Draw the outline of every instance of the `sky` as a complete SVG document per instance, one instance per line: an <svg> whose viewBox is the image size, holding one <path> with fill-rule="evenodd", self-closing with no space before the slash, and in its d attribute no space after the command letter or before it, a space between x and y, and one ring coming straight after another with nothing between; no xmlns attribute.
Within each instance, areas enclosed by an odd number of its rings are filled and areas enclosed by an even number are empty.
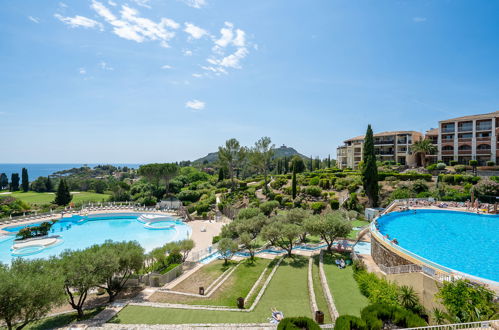
<svg viewBox="0 0 499 330"><path fill-rule="evenodd" d="M370 123L375 132L391 130L414 130L423 132L437 125L439 120L465 115L499 111L499 1L437 0L433 1L259 0L43 0L3 0L0 15L0 163L138 163L194 160L216 150L229 138L236 138L244 145L250 146L262 136L269 136L276 145L292 146L303 154L323 157L336 156L336 147L347 138L363 134Z"/></svg>

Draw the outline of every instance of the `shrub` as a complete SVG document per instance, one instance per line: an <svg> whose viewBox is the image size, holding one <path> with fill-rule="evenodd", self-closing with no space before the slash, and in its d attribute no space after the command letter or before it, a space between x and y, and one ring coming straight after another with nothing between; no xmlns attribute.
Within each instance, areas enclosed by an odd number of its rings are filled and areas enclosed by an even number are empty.
<svg viewBox="0 0 499 330"><path fill-rule="evenodd" d="M213 236L212 240L212 244L214 244L218 243L218 241L222 238L219 236Z"/></svg>
<svg viewBox="0 0 499 330"><path fill-rule="evenodd" d="M339 200L337 199L331 199L330 202L331 209L336 210L338 210L340 206Z"/></svg>
<svg viewBox="0 0 499 330"><path fill-rule="evenodd" d="M364 295L369 299L371 303L376 304L382 303L383 304L394 305L398 305L398 287L394 284L383 279L379 278L373 273L369 273L366 271L358 271L354 273L354 277L358 284L361 292Z"/></svg>
<svg viewBox="0 0 499 330"><path fill-rule="evenodd" d="M277 329L280 330L319 330L321 329L317 323L313 320L307 317L287 317L289 318L285 318L279 322Z"/></svg>
<svg viewBox="0 0 499 330"><path fill-rule="evenodd" d="M325 209L326 205L324 202L315 202L311 204L311 208L314 214L319 214Z"/></svg>
<svg viewBox="0 0 499 330"><path fill-rule="evenodd" d="M341 315L341 316L337 318L335 323L334 330L351 330L349 329L362 330L367 329L365 321L358 317L350 315Z"/></svg>
<svg viewBox="0 0 499 330"><path fill-rule="evenodd" d="M394 176L387 176L386 178L385 176L385 181L394 182L392 181L397 181L397 178Z"/></svg>
<svg viewBox="0 0 499 330"><path fill-rule="evenodd" d="M319 186L323 189L329 190L331 186L330 183L331 182L327 179L321 179L319 182Z"/></svg>
<svg viewBox="0 0 499 330"><path fill-rule="evenodd" d="M288 179L281 177L277 177L279 178L275 178L270 184L270 186L274 189L278 190L282 188L286 183L287 185Z"/></svg>
<svg viewBox="0 0 499 330"><path fill-rule="evenodd" d="M489 166L495 166L495 162L493 161L487 161L486 165Z"/></svg>
<svg viewBox="0 0 499 330"><path fill-rule="evenodd" d="M414 172L405 173L387 172L381 172L377 175L380 181L386 180L384 179L389 176L393 176L402 181L408 181L419 180L419 179L427 181L431 181L433 175L429 174L425 174Z"/></svg>
<svg viewBox="0 0 499 330"><path fill-rule="evenodd" d="M449 162L450 166L455 166L459 163L455 160L452 160Z"/></svg>
<svg viewBox="0 0 499 330"><path fill-rule="evenodd" d="M275 209L279 207L279 205L280 205L278 201L269 201L261 204L260 207L261 212L268 216L270 216Z"/></svg>
<svg viewBox="0 0 499 330"><path fill-rule="evenodd" d="M193 190L184 190L177 194L177 198L182 201L184 201L197 202L200 198L202 193L201 191Z"/></svg>
<svg viewBox="0 0 499 330"><path fill-rule="evenodd" d="M466 171L466 166L464 165L456 165L454 168L454 169L456 172L457 173L462 173Z"/></svg>
<svg viewBox="0 0 499 330"><path fill-rule="evenodd" d="M377 304L373 304L364 308L361 312L361 318L365 321L368 328L372 330L377 329L383 329L385 323L389 324L393 324L399 327L405 328L422 327L428 325L425 321L417 315L410 311L395 305Z"/></svg>
<svg viewBox="0 0 499 330"><path fill-rule="evenodd" d="M470 166L475 167L478 165L478 161L476 160L470 160L469 163Z"/></svg>
<svg viewBox="0 0 499 330"><path fill-rule="evenodd" d="M438 170L445 170L446 166L446 164L444 163L437 163L436 168Z"/></svg>
<svg viewBox="0 0 499 330"><path fill-rule="evenodd" d="M320 179L319 177L314 177L309 180L309 185L313 185L315 186L319 185Z"/></svg>
<svg viewBox="0 0 499 330"><path fill-rule="evenodd" d="M305 189L305 193L310 196L315 197L320 197L322 193L322 189L316 186L310 186Z"/></svg>
<svg viewBox="0 0 499 330"><path fill-rule="evenodd" d="M432 164L428 166L425 168L429 171L433 171L436 170L437 165L436 164Z"/></svg>

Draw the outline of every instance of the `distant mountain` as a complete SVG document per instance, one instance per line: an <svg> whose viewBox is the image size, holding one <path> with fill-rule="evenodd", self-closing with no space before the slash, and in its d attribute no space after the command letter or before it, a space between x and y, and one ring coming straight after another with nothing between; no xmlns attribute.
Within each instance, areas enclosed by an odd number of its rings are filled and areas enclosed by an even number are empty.
<svg viewBox="0 0 499 330"><path fill-rule="evenodd" d="M297 155L302 157L306 159L310 158L301 154L293 148L283 145L280 147L275 149L275 157L273 158L291 157ZM207 163L209 164L217 161L218 159L218 152L214 152L210 153L206 156L196 160L192 162L194 163Z"/></svg>

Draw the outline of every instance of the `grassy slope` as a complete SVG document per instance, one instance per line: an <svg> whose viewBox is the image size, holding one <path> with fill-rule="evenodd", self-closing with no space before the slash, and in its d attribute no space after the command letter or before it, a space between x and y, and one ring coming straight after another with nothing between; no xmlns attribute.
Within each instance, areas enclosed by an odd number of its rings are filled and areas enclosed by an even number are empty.
<svg viewBox="0 0 499 330"><path fill-rule="evenodd" d="M324 321L326 324L332 322L331 315L330 315L327 303L322 287L319 274L319 256L314 257L314 262L312 271L312 275L314 283L314 291L316 296L316 300L319 310L324 313Z"/></svg>
<svg viewBox="0 0 499 330"><path fill-rule="evenodd" d="M253 312L234 312L191 310L156 308L137 306L128 306L120 312L114 322L133 324L170 324L193 323L266 323L271 315L271 308L274 307L284 312L284 316L311 316L308 296L307 281L307 266L308 262L306 258L296 257L294 263L287 260L282 262L269 285L264 295Z"/></svg>
<svg viewBox="0 0 499 330"><path fill-rule="evenodd" d="M329 255L325 255L324 260L324 268L330 289L339 314L342 315L346 314L360 316L360 310L364 307L368 305L368 299L360 293L357 283L353 277L353 270L352 266L348 266L344 269L339 269L334 262L335 258Z"/></svg>
<svg viewBox="0 0 499 330"><path fill-rule="evenodd" d="M30 204L37 205L48 204L52 202L55 197L55 193L39 193L30 191L25 193L23 192L14 192L11 194L1 196L10 196L26 202ZM73 194L72 202L76 203L87 202L97 202L106 201L110 195L106 194L100 194L89 192L81 192L79 193Z"/></svg>
<svg viewBox="0 0 499 330"><path fill-rule="evenodd" d="M362 227L367 225L370 223L367 221L359 220L355 220L351 222L353 228L354 227ZM353 230L349 233L348 238L351 239L356 239L359 231Z"/></svg>

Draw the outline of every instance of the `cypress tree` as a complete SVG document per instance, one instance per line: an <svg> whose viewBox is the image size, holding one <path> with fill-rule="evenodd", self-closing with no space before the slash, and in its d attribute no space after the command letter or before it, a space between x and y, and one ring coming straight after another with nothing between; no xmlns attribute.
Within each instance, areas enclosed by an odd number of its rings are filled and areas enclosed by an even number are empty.
<svg viewBox="0 0 499 330"><path fill-rule="evenodd" d="M54 202L56 204L62 206L68 205L72 199L72 195L70 193L69 188L64 179L61 179L56 194Z"/></svg>
<svg viewBox="0 0 499 330"><path fill-rule="evenodd" d="M218 180L219 182L224 180L224 172L223 167L220 167L218 174Z"/></svg>
<svg viewBox="0 0 499 330"><path fill-rule="evenodd" d="M330 155L328 155L327 166L329 168L331 168L331 160Z"/></svg>
<svg viewBox="0 0 499 330"><path fill-rule="evenodd" d="M292 167L292 195L293 201L296 198L297 192L296 172L296 167L294 164Z"/></svg>
<svg viewBox="0 0 499 330"><path fill-rule="evenodd" d="M51 192L53 190L53 186L52 182L50 178L50 176L47 177L46 186L46 190L47 192Z"/></svg>
<svg viewBox="0 0 499 330"><path fill-rule="evenodd" d="M312 156L310 156L309 163L309 170L312 171L313 169L313 160Z"/></svg>
<svg viewBox="0 0 499 330"><path fill-rule="evenodd" d="M0 190L5 189L8 187L8 178L6 174L5 173L1 173L0 178Z"/></svg>
<svg viewBox="0 0 499 330"><path fill-rule="evenodd" d="M378 177L378 173L374 148L374 143L373 132L370 124L368 126L364 142L363 159L363 165L361 171L364 190L369 200L369 207L376 207L378 204L379 195Z"/></svg>
<svg viewBox="0 0 499 330"><path fill-rule="evenodd" d="M20 182L19 174L17 173L12 173L11 178L10 191L18 191L19 189L19 180Z"/></svg>
<svg viewBox="0 0 499 330"><path fill-rule="evenodd" d="M286 156L285 158L284 156L284 174L287 174L289 171L289 161Z"/></svg>
<svg viewBox="0 0 499 330"><path fill-rule="evenodd" d="M26 192L29 190L29 181L28 172L26 168L22 168L22 185L21 183L22 189L25 193Z"/></svg>

